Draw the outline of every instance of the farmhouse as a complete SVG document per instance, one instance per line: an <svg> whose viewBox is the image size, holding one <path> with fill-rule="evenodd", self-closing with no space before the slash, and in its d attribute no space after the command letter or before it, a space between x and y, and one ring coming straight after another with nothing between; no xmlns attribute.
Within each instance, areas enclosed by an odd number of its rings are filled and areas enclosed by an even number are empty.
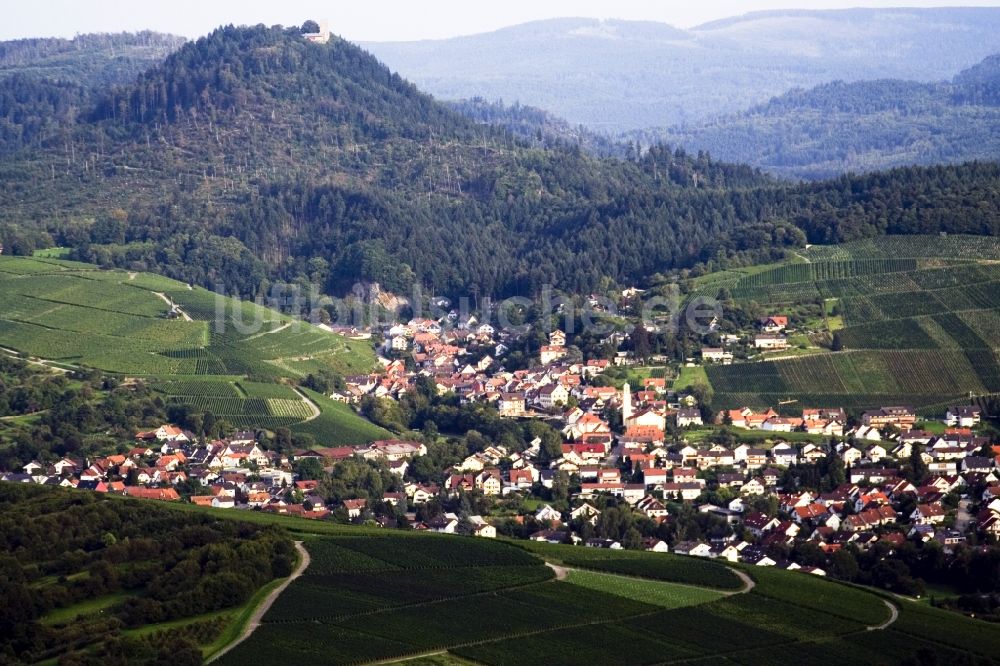
<svg viewBox="0 0 1000 666"><path fill-rule="evenodd" d="M754 341L754 347L758 349L769 350L783 350L788 348L788 341L786 336L776 333L766 333L755 336Z"/></svg>
<svg viewBox="0 0 1000 666"><path fill-rule="evenodd" d="M760 328L766 333L778 333L785 330L788 325L788 317L781 315L774 315L765 317L760 320Z"/></svg>
<svg viewBox="0 0 1000 666"><path fill-rule="evenodd" d="M703 362L708 363L720 363L724 365L728 365L732 364L734 357L733 353L722 348L717 348L703 347L701 353Z"/></svg>
<svg viewBox="0 0 1000 666"><path fill-rule="evenodd" d="M700 409L696 408L682 408L676 412L676 423L678 427L699 426L703 426L703 421Z"/></svg>

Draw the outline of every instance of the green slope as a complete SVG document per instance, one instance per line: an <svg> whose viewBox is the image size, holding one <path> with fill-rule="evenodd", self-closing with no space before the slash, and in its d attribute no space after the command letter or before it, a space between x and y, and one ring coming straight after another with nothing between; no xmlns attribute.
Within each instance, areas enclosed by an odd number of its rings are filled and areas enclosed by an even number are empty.
<svg viewBox="0 0 1000 666"><path fill-rule="evenodd" d="M513 543L433 534L363 531L345 528L330 534L305 538L313 560L303 576L292 583L264 617L260 628L221 660L225 664L263 664L290 657L324 665L398 659L445 653L485 664L669 663L679 661L755 663L837 663L857 659L873 663L898 663L917 655L942 661L990 659L1000 644L1000 633L995 626L806 574L750 567L744 570L756 583L723 597L715 590L658 582L654 579L683 580L692 572L687 563L728 572L728 566L716 562L664 556L641 578L605 575L596 583L583 574L584 586L574 584L574 571L564 580L554 580L552 571ZM600 558L612 568L617 560L635 561L635 553L604 552ZM556 558L563 561L572 547L551 549ZM550 549L536 544L530 549L547 560ZM653 562L659 554L641 554Z"/></svg>
<svg viewBox="0 0 1000 666"><path fill-rule="evenodd" d="M21 664L55 662L95 663L104 661L109 654L125 654L129 664L190 663L200 654L199 648L227 636L227 625L237 625L245 604L253 602L256 590L267 589L275 579L284 577L294 564L295 551L287 533L266 524L247 525L222 514L185 515L158 501L129 502L116 495L4 482L0 486L0 543L6 553L1 586L8 630L0 632L0 652L4 652L4 663Z"/></svg>
<svg viewBox="0 0 1000 666"><path fill-rule="evenodd" d="M887 237L832 246L814 246L802 252L795 263L787 263L749 272L721 272L694 280L693 292L713 296L725 289L738 303L757 303L776 311L823 300L829 313L836 307L840 314L826 321L830 334L835 332L842 351L804 357L705 368L715 392L715 405L721 408L786 404L791 413L811 405L836 405L858 409L888 404L910 404L930 412L943 411L949 402L967 402L970 393L979 396L1000 393L1000 247L996 238L963 236Z"/></svg>
<svg viewBox="0 0 1000 666"><path fill-rule="evenodd" d="M85 367L151 382L168 403L191 405L201 411L209 411L234 427L273 429L280 426L302 427L321 443L361 443L388 436L387 432L368 423L348 408L315 396L321 414L314 416L315 408L288 386L281 386L320 368L338 372L368 372L375 367L373 348L290 318L268 308L228 298L157 275L100 270L93 265L43 258L0 257L0 347L69 367ZM184 315L166 319L170 301L178 306Z"/></svg>

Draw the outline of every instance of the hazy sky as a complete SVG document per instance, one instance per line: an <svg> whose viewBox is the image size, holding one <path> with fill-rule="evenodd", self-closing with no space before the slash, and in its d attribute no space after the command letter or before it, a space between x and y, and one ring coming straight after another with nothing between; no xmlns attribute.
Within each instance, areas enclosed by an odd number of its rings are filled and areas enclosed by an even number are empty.
<svg viewBox="0 0 1000 666"><path fill-rule="evenodd" d="M352 41L373 41L439 38L481 32L538 19L571 16L655 20L686 28L706 21L762 9L797 8L820 9L856 7L919 6L997 6L999 1L903 0L888 2L857 0L784 0L696 0L504 0L487 3L477 0L174 0L167 2L159 0L4 0L0 25L0 39L43 36L70 37L77 33L151 29L196 38L223 24L299 24L307 18L328 18L332 31Z"/></svg>

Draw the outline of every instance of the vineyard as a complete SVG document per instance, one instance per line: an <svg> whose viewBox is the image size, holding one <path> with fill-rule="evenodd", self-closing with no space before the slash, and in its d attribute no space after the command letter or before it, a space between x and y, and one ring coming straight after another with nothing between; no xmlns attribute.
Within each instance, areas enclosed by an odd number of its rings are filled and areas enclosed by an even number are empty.
<svg viewBox="0 0 1000 666"><path fill-rule="evenodd" d="M909 404L918 408L941 405L950 401L967 399L969 393L990 393L998 390L998 370L996 354L988 349L976 354L959 350L911 350L853 351L780 360L706 367L708 377L715 390L715 406L722 409L744 406L761 407L790 401L787 411L794 412L808 406L827 405L856 409L869 408L887 404Z"/></svg>
<svg viewBox="0 0 1000 666"><path fill-rule="evenodd" d="M824 298L844 298L882 293L905 293L955 289L966 290L971 285L978 285L974 294L953 303L950 297L954 291L941 291L942 300L952 308L969 309L1000 306L994 285L1000 280L1000 244L993 238L972 236L932 237L911 236L903 237L889 236L833 246L811 246L785 263L721 271L693 279L688 286L690 295L717 297L723 288L736 300L781 304ZM891 318L891 309L885 318Z"/></svg>
<svg viewBox="0 0 1000 666"><path fill-rule="evenodd" d="M839 261L869 258L907 258L946 259L974 257L986 260L1000 260L1000 239L986 236L962 235L934 236L908 235L888 235L836 245L813 245L804 252L805 257L812 261Z"/></svg>
<svg viewBox="0 0 1000 666"><path fill-rule="evenodd" d="M710 561L659 554L531 544L523 546L554 561L580 560L614 569L629 568L621 562L658 562L647 569L667 579L686 578L700 566L721 570L736 581L733 595L706 588L571 568L560 581L541 560L511 544L482 539L407 532L351 536L347 530L343 535L306 538L312 564L278 599L249 638L220 659L225 664L309 663L340 664L398 660L438 652L443 663L451 663L451 656L485 664L670 663L676 661L756 663L840 663L857 658L871 664L905 661L920 652L923 662L952 663L989 659L1000 646L995 627L895 598L899 620L874 632L866 629L891 621L888 607L879 595L805 574L749 567L757 586L748 592L726 566Z"/></svg>
<svg viewBox="0 0 1000 666"><path fill-rule="evenodd" d="M799 253L788 263L756 268L741 276L730 270L694 279L692 288L697 292L725 287L734 299L746 303L753 301L784 310L825 301L826 313L837 316L836 328L831 322L826 335L836 334L838 353L721 367L707 367L708 379L714 390L714 408L784 404L788 413L819 403L861 409L892 403L912 404L929 411L953 400L967 400L970 394L988 394L1000 391L1000 369L995 352L1000 348L1000 244L996 238L965 236L939 237L886 237L830 246L813 246Z"/></svg>
<svg viewBox="0 0 1000 666"><path fill-rule="evenodd" d="M390 434L366 422L345 406L323 403L321 415L286 383L321 369L345 373L371 371L375 355L370 347L289 318L260 305L227 298L157 275L102 270L90 265L47 258L0 257L0 346L30 356L144 379L170 403L192 405L238 428L267 428L309 426L308 431L322 443L364 443ZM172 302L188 317L166 317Z"/></svg>
<svg viewBox="0 0 1000 666"><path fill-rule="evenodd" d="M340 402L335 401L319 393L306 389L302 389L303 394L321 410L320 416L310 421L297 424L290 428L296 433L311 435L319 442L325 442L331 445L346 445L362 443L392 437L390 432L366 420L359 418L352 408Z"/></svg>

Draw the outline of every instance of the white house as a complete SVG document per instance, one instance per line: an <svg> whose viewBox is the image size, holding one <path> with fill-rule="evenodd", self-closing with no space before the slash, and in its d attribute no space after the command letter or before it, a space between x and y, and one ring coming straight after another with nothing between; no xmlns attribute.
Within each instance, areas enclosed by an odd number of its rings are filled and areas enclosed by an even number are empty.
<svg viewBox="0 0 1000 666"><path fill-rule="evenodd" d="M952 406L948 408L944 421L948 425L954 427L970 428L980 423L981 419L981 409L976 406L964 405L966 406Z"/></svg>
<svg viewBox="0 0 1000 666"><path fill-rule="evenodd" d="M537 401L542 408L547 409L566 404L569 397L569 393L568 389L560 384L549 384L538 390Z"/></svg>
<svg viewBox="0 0 1000 666"><path fill-rule="evenodd" d="M535 517L536 521L543 522L549 521L556 522L561 522L562 518L562 513L547 504L543 506L536 512Z"/></svg>
<svg viewBox="0 0 1000 666"><path fill-rule="evenodd" d="M703 425L703 420L701 414L700 409L696 408L682 408L676 412L676 422L678 427L699 426Z"/></svg>
<svg viewBox="0 0 1000 666"><path fill-rule="evenodd" d="M732 363L734 359L733 353L722 348L713 348L705 347L701 351L703 363L721 363L725 365L733 364Z"/></svg>
<svg viewBox="0 0 1000 666"><path fill-rule="evenodd" d="M754 345L756 349L771 350L782 350L788 348L788 342L786 336L779 334L774 334L766 333L758 335L754 338Z"/></svg>

